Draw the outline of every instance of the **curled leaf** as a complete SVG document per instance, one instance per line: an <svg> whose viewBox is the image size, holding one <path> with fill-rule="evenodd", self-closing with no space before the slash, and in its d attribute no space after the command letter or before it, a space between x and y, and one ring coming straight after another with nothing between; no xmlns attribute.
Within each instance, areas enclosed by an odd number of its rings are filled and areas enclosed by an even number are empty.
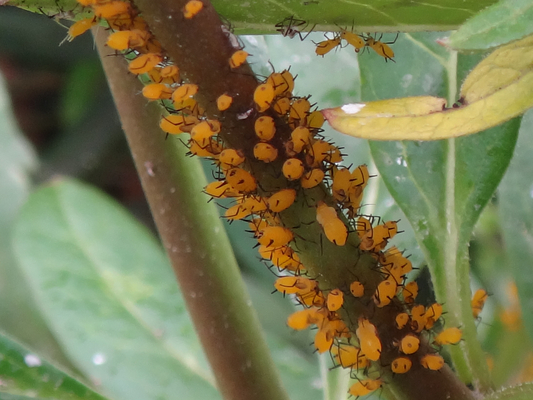
<svg viewBox="0 0 533 400"><path fill-rule="evenodd" d="M533 106L533 35L497 49L475 67L465 80L461 90L460 106L452 108L444 108L445 99L428 96L412 97L346 105L341 107L322 110L323 115L334 129L352 136L375 140L436 140L463 136L488 129L521 114Z"/></svg>

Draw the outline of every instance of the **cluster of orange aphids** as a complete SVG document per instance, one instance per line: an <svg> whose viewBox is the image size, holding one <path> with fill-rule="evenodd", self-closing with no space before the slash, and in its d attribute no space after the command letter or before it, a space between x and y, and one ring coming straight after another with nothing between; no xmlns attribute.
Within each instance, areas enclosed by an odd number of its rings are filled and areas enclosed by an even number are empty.
<svg viewBox="0 0 533 400"><path fill-rule="evenodd" d="M287 274L276 281L276 290L294 296L305 309L290 316L288 324L295 329L303 329L316 324L315 348L321 353L330 351L336 364L345 368L367 371L381 361L382 352L394 347L399 354L388 367L395 373L406 373L416 361L425 368L439 370L444 363L436 352L417 355L421 334L431 329L442 313L442 307L437 304L427 307L415 304L418 289L415 283L405 283L405 275L412 270L411 262L395 248L384 251L388 243L398 232L395 220L376 225L373 218L360 214L363 192L370 178L367 167L363 165L350 169L342 166L343 156L339 148L324 139L320 132L325 119L311 104L308 97L294 96L294 77L289 70L273 73L257 85L248 111L237 120L253 119L253 148L241 149L229 146L221 137L222 123L206 117L203 110L194 98L199 88L195 83L181 81L178 67L173 64L132 4L126 1L78 0L82 5L92 7L96 16L71 26L70 37L76 36L80 29L104 19L115 32L110 35L107 43L109 47L129 54L129 72L138 75L145 74L151 81L143 88L143 95L149 100L163 101L169 114L162 118L159 126L169 135L189 133L188 147L191 154L211 159L218 168L218 180L206 186L205 193L215 198L231 198L235 203L225 211L227 220L246 220L258 242L260 256ZM317 280L305 276L306 271L294 242L297 236L295 228L284 224L283 216L298 204L305 204L313 213L322 236L334 247L355 246L357 252L371 254L379 265L379 284L367 285L364 280L347 279L346 287L321 289ZM358 318L357 329L350 328L343 316L346 296L351 296L365 306L364 315ZM398 305L402 308L389 328L372 323L374 311ZM353 385L349 392L357 396L381 387L381 380L368 378ZM433 340L436 346L455 343L460 339L460 331L445 330ZM214 95L219 113L231 113L233 100L227 92ZM245 63L248 53L239 48L228 59L229 70L235 70ZM258 167L271 168L275 183L265 191L257 174ZM203 9L203 2L190 0L183 9L184 18L191 19ZM398 329L402 340L383 344L378 333L381 329ZM321 196L306 195L318 189Z"/></svg>

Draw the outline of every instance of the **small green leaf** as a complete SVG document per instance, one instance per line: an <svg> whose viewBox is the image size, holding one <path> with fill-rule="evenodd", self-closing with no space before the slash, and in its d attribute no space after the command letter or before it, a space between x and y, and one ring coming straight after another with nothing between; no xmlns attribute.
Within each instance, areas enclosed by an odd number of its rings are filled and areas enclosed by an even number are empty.
<svg viewBox="0 0 533 400"><path fill-rule="evenodd" d="M486 49L504 44L516 40L533 33L533 3L529 0L502 0L497 3L481 11L476 15L467 21L455 32L450 36L449 41L450 46L457 50L479 50Z"/></svg>
<svg viewBox="0 0 533 400"><path fill-rule="evenodd" d="M0 334L0 373L1 378L0 400L39 399L74 400L78 399L91 400L104 400L104 398L81 383L53 366L38 356L2 334Z"/></svg>
<svg viewBox="0 0 533 400"><path fill-rule="evenodd" d="M213 378L207 365L178 289L174 275L162 250L152 236L115 203L94 189L73 181L59 181L41 189L32 195L22 211L15 230L14 247L18 258L29 279L34 294L44 314L71 358L78 368L116 399L144 399L148 398L173 399L178 392L181 399L218 398Z"/></svg>

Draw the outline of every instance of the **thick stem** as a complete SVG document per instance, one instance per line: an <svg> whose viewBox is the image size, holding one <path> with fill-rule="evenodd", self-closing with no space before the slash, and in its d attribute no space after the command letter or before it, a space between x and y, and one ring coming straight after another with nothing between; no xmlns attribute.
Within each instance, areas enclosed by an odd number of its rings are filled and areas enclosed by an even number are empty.
<svg viewBox="0 0 533 400"><path fill-rule="evenodd" d="M107 34L101 29L96 31L96 42L145 193L160 235L178 279L190 313L216 377L219 388L225 399L258 399L267 400L288 398L282 386L263 338L260 327L242 280L229 242L225 234L214 205L206 205L207 198L202 192L205 181L199 160L185 157L186 148L177 139L164 140L164 134L157 129L161 111L154 103L148 104L140 94L142 86L138 79L127 72L126 61L120 57L108 57L110 52L104 45Z"/></svg>

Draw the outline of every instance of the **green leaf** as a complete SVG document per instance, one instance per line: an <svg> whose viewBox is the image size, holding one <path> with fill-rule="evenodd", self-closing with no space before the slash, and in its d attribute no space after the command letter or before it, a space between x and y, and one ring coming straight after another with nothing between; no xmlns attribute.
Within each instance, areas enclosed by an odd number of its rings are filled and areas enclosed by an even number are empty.
<svg viewBox="0 0 533 400"><path fill-rule="evenodd" d="M388 0L366 0L355 2L348 2L340 0L331 0L327 2L313 0L307 1L294 0L270 3L266 8L262 2L245 3L229 0L216 0L212 2L217 12L231 22L238 34L251 33L272 33L276 31L275 25L290 16L310 22L306 29L309 30L315 23L317 31L328 31L336 30L336 24L343 26L355 25L358 32L442 30L452 29L474 15L480 10L494 3L494 0L482 0L466 2L459 0L448 0L444 6L441 1L433 0L408 2L392 2ZM57 13L62 10L72 10L77 3L73 0L61 0L59 8L56 0L11 0L9 4L36 11L40 6L49 14Z"/></svg>
<svg viewBox="0 0 533 400"><path fill-rule="evenodd" d="M485 400L530 400L533 396L533 383L525 383L519 385L502 389L489 395L485 397Z"/></svg>
<svg viewBox="0 0 533 400"><path fill-rule="evenodd" d="M28 296L29 288L14 258L9 242L15 218L20 208L24 203L31 189L31 173L36 169L37 163L36 156L32 147L26 140L16 124L7 89L0 74L0 193L7 194L0 197L0 279L2 286L0 293L0 328L9 334L36 349L42 354L67 367L72 367L64 357L54 338L39 313L32 297ZM17 313L13 313L13 306L17 309Z"/></svg>
<svg viewBox="0 0 533 400"><path fill-rule="evenodd" d="M512 162L499 188L499 210L507 258L507 266L517 285L519 297L524 311L522 315L523 321L530 338L533 338L533 315L527 311L527 306L533 299L533 278L531 272L531 265L533 265L533 182L532 178L533 168L533 160L531 160L531 153L533 146L531 139L531 132L533 128L533 112L530 111L524 116L517 145Z"/></svg>
<svg viewBox="0 0 533 400"><path fill-rule="evenodd" d="M57 181L33 194L22 211L15 230L14 245L17 256L29 279L33 291L44 314L77 367L115 398L128 400L149 398L172 399L179 393L181 399L218 398L213 378L207 366L172 272L164 253L151 235L120 207L98 191L74 181Z"/></svg>
<svg viewBox="0 0 533 400"><path fill-rule="evenodd" d="M533 3L529 0L502 0L497 3L481 11L472 18L468 20L455 32L450 36L449 41L450 46L457 50L479 50L486 49L497 46L516 40L533 33Z"/></svg>
<svg viewBox="0 0 533 400"><path fill-rule="evenodd" d="M104 400L104 398L81 383L53 366L16 342L0 333L0 352L2 356L0 362L0 374L2 381L0 392L0 400L39 399L73 400L77 399L94 400Z"/></svg>
<svg viewBox="0 0 533 400"><path fill-rule="evenodd" d="M468 259L468 245L473 227L482 209L491 197L509 162L516 139L519 120L513 120L501 126L466 138L434 142L371 142L370 147L377 166L390 192L412 225L433 277L438 301L445 304L447 326L462 326L464 341L451 349L454 363L460 376L468 383L476 382L483 391L490 386L486 365L479 362L484 356L476 337L476 330L469 306L470 293ZM395 46L398 61L394 66L364 55L359 56L363 86L362 97L366 100L418 95L438 95L449 98L455 98L458 81L464 76L474 60L468 58L457 60L456 55L438 47L435 42L437 34L418 34L401 36ZM409 59L417 59L416 64L410 63Z"/></svg>

